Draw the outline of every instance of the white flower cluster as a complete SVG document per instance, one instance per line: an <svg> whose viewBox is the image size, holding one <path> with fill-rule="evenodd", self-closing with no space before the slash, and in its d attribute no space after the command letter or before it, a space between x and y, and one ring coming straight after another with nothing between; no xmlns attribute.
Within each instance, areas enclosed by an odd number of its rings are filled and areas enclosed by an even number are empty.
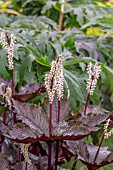
<svg viewBox="0 0 113 170"><path fill-rule="evenodd" d="M113 133L113 127L108 133L108 128L110 121L110 120L109 118L106 122L106 124L104 126L104 138L106 139L110 137Z"/></svg>
<svg viewBox="0 0 113 170"><path fill-rule="evenodd" d="M101 70L101 66L98 66L98 65L97 61L93 67L93 71L92 69L92 65L91 61L88 65L87 70L88 75L89 73L89 78L87 82L86 88L87 92L91 95L93 95L93 93L95 89L97 82L98 79L100 75Z"/></svg>
<svg viewBox="0 0 113 170"><path fill-rule="evenodd" d="M28 153L28 149L31 144L29 143L30 144L25 144L21 143L20 146L21 152L23 155L26 163L27 162L29 164L31 164L31 160Z"/></svg>
<svg viewBox="0 0 113 170"><path fill-rule="evenodd" d="M8 55L8 60L9 70L10 70L14 69L13 62L14 48L14 46L15 38L13 34L10 35L10 45L7 41L6 38L6 34L7 33L3 32L1 34L0 42L2 45L3 49L5 49L7 51Z"/></svg>
<svg viewBox="0 0 113 170"><path fill-rule="evenodd" d="M0 95L4 98L5 98L9 105L10 106L11 106L11 102L10 98L11 100L11 95L12 91L10 87L8 87L6 88L6 92L4 94L3 89L3 88L5 85L6 84L2 83L0 85Z"/></svg>
<svg viewBox="0 0 113 170"><path fill-rule="evenodd" d="M52 61L51 65L51 69L49 73L45 75L45 84L49 97L50 103L52 103L54 98L55 92L56 92L58 100L60 100L63 96L63 79L64 81L63 74L63 70L62 59L62 55L59 55L58 59L56 61Z"/></svg>

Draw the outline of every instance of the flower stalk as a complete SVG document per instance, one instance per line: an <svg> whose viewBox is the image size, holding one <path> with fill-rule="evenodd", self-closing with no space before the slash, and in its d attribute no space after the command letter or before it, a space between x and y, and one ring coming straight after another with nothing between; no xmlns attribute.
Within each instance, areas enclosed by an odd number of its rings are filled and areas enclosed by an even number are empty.
<svg viewBox="0 0 113 170"><path fill-rule="evenodd" d="M52 103L50 103L50 112L49 125L49 135L51 138L52 134Z"/></svg>
<svg viewBox="0 0 113 170"><path fill-rule="evenodd" d="M84 115L86 115L87 108L89 100L91 95L93 95L97 82L98 79L100 75L101 69L100 65L99 67L97 61L94 66L92 65L91 61L88 65L87 70L88 75L89 73L89 77L86 85L86 89L88 93L88 96L87 97L85 106L84 111ZM91 67L93 66L93 68Z"/></svg>
<svg viewBox="0 0 113 170"><path fill-rule="evenodd" d="M55 166L55 170L57 170L58 159L59 147L59 141L57 141L56 144L56 153ZM60 100L58 100L58 125L60 121Z"/></svg>
<svg viewBox="0 0 113 170"><path fill-rule="evenodd" d="M8 66L10 71L11 69L12 84L12 97L14 94L14 67L13 62L14 50L14 46L15 38L13 34L12 33L9 37L7 33L3 32L1 33L1 37L0 41L4 50L6 50L7 54L8 54L7 59L8 57Z"/></svg>
<svg viewBox="0 0 113 170"><path fill-rule="evenodd" d="M112 132L113 134L113 129L110 129L112 130L108 132L109 125L110 123L110 119L107 119L106 124L104 126L104 134L103 135L99 146L94 159L94 163L95 163L100 150L103 140L109 138L107 137L111 136Z"/></svg>
<svg viewBox="0 0 113 170"><path fill-rule="evenodd" d="M94 163L95 163L99 153L101 147L104 139L104 133L101 140L101 141L98 148L94 159Z"/></svg>
<svg viewBox="0 0 113 170"><path fill-rule="evenodd" d="M51 68L51 69L49 73L45 75L45 84L47 92L49 97L50 107L49 126L49 135L51 138L52 134L52 103L54 99L54 96L57 95L58 103L58 112L57 123L61 122L60 121L60 101L63 96L63 70L62 59L62 55L59 55L58 59L56 61L52 61ZM48 144L48 170L52 169L51 168L51 150L52 144L51 146L49 142ZM58 140L56 145L57 149L56 154L55 166L55 170L57 170L58 154L59 146L59 142Z"/></svg>
<svg viewBox="0 0 113 170"><path fill-rule="evenodd" d="M58 59L56 61L52 61L51 68L50 72L49 73L45 75L45 84L47 92L49 97L50 107L49 125L49 134L51 137L52 133L52 103L54 99L55 93L57 96L59 105L58 110L58 122L60 119L60 100L63 96L63 70L62 59L62 55L59 55Z"/></svg>
<svg viewBox="0 0 113 170"><path fill-rule="evenodd" d="M13 97L15 92L14 86L15 88L14 75L14 67L13 62L14 50L14 46L15 38L13 34L9 35L7 33L3 32L1 34L1 40L0 41L2 45L3 49L7 51L8 57L7 55L8 61L8 65L9 69L11 72L12 84L11 88L12 92L11 97ZM13 122L16 123L16 115L14 112L13 118ZM5 120L5 117L4 118Z"/></svg>

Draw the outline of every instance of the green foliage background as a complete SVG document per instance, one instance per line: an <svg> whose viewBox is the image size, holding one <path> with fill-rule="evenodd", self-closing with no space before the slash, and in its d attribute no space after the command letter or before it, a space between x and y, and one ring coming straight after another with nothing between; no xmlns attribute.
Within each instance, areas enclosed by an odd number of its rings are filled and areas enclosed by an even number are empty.
<svg viewBox="0 0 113 170"><path fill-rule="evenodd" d="M5 31L9 33L13 33L16 37L15 52L14 56L15 74L15 87L17 92L22 85L29 84L35 82L43 82L45 73L50 70L50 64L52 60L56 59L58 55L62 53L63 56L64 74L65 79L64 84L65 94L67 98L70 98L74 114L77 112L79 107L85 104L87 94L86 89L86 82L88 77L86 71L87 63L92 62L94 63L96 58L98 58L98 61L102 68L101 77L99 81L93 96L90 98L90 103L100 105L110 112L113 110L113 8L112 1L106 2L103 0L65 0L63 19L62 26L62 30L59 30L59 25L58 27L60 13L61 13L62 2L53 0L26 0L28 1L20 0L13 0L9 1L0 1L0 32ZM5 51L0 47L0 76L4 77L4 78L9 80L11 78L8 70L7 63L7 59ZM104 145L108 144L112 151L112 137L106 142L105 140ZM109 167L104 167L100 170L110 169L109 170L113 168L111 164ZM92 141L92 137L85 140L88 142ZM77 167L85 166L78 162ZM68 168L71 166L71 163L64 166Z"/></svg>

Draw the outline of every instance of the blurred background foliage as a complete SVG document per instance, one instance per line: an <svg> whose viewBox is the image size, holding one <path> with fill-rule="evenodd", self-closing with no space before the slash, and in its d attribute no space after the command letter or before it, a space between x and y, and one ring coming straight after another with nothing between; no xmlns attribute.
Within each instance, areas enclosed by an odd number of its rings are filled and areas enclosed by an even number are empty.
<svg viewBox="0 0 113 170"><path fill-rule="evenodd" d="M16 37L15 49L14 53L15 77L15 87L17 92L22 85L38 82L43 82L45 73L50 70L50 64L52 60L56 59L57 56L62 53L63 57L64 73L65 80L64 81L65 96L70 99L74 114L77 113L79 107L85 104L85 101L87 96L86 87L86 83L88 76L86 70L87 65L90 61L94 63L96 59L102 68L101 77L98 82L98 84L94 93L90 100L90 104L100 105L110 112L113 110L113 0L65 0L64 5L61 0L4 0L0 0L0 32L5 31L8 33L13 33ZM10 74L8 70L6 53L0 45L0 76L6 79L10 80ZM108 141L106 140L104 144L109 144L110 149L112 149L111 145L113 136ZM106 168L108 170L113 169L111 166L103 168L101 170ZM86 141L93 141L91 136L90 139L86 139ZM78 163L78 168L82 165ZM65 166L69 167L71 163Z"/></svg>

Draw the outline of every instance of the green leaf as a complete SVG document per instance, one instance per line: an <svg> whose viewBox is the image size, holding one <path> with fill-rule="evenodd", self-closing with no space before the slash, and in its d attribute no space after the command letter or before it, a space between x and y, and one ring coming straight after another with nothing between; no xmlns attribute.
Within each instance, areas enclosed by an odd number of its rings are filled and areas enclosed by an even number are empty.
<svg viewBox="0 0 113 170"><path fill-rule="evenodd" d="M62 168L65 168L69 170L70 169L72 169L75 158L76 157L72 157L69 162L67 162L64 164L62 164Z"/></svg>
<svg viewBox="0 0 113 170"><path fill-rule="evenodd" d="M31 62L33 61L30 61L30 57L28 56L29 57L25 57L23 60L21 65L19 69L19 79L21 83L22 83L24 79L25 73L29 67L29 71L31 68Z"/></svg>
<svg viewBox="0 0 113 170"><path fill-rule="evenodd" d="M103 64L102 65L102 70L106 76L106 79L108 83L109 81L110 87L113 93L113 69L108 66L107 66Z"/></svg>
<svg viewBox="0 0 113 170"><path fill-rule="evenodd" d="M77 20L81 27L84 21L84 13L82 8L80 7L77 8L74 8L74 14L78 15L77 16Z"/></svg>
<svg viewBox="0 0 113 170"><path fill-rule="evenodd" d="M66 60L65 59L64 66L68 66L76 64L83 62L90 63L88 62L93 62L94 64L95 60L89 57L78 57L80 56L73 58Z"/></svg>
<svg viewBox="0 0 113 170"><path fill-rule="evenodd" d="M0 65L0 75L7 79L10 79L11 78L9 73L8 72L6 68L7 65L8 67L7 58L6 56L8 55L2 51L0 57L0 62L1 60Z"/></svg>
<svg viewBox="0 0 113 170"><path fill-rule="evenodd" d="M50 64L47 57L46 56L41 58L36 58L35 61L44 66L49 67L50 67Z"/></svg>

